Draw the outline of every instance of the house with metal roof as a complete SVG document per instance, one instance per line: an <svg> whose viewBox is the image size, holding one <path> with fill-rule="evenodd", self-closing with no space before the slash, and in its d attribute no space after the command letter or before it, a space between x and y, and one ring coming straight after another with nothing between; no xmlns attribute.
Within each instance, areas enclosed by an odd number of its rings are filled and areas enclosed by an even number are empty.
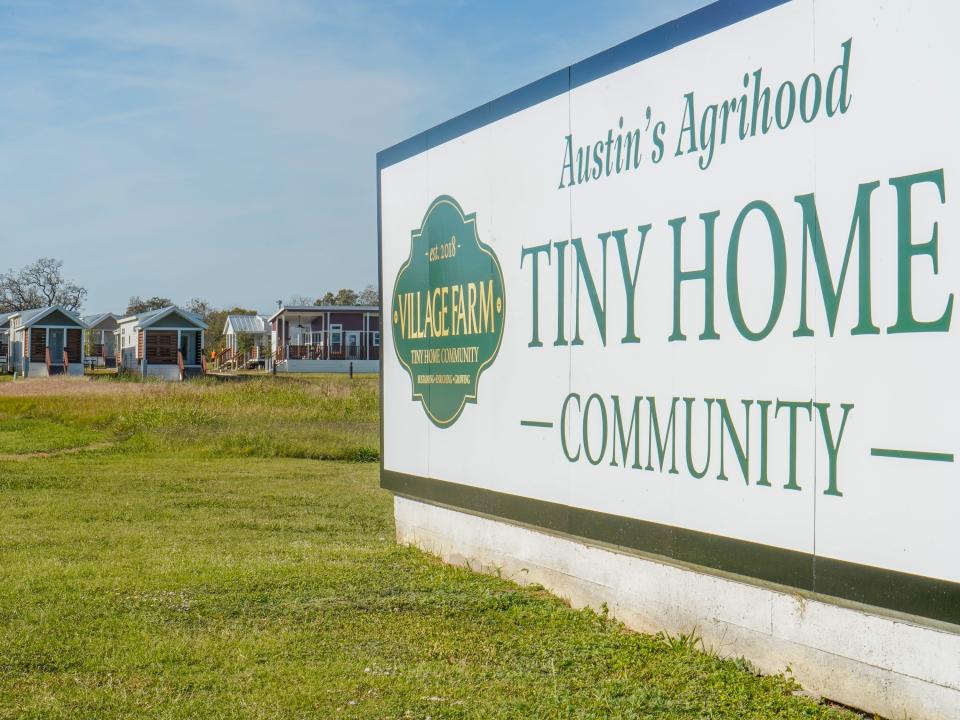
<svg viewBox="0 0 960 720"><path fill-rule="evenodd" d="M243 345L251 344L260 348L264 351L269 351L270 343L270 325L268 317L257 315L227 315L223 332L225 348L237 352Z"/></svg>
<svg viewBox="0 0 960 720"><path fill-rule="evenodd" d="M270 355L270 326L268 317L253 314L232 314L227 316L223 331L224 348L217 360L217 367L221 370L233 370L263 368Z"/></svg>
<svg viewBox="0 0 960 720"><path fill-rule="evenodd" d="M86 323L76 314L60 305L12 312L8 317L9 328L8 363L10 369L28 377L60 375L83 375L83 348Z"/></svg>
<svg viewBox="0 0 960 720"><path fill-rule="evenodd" d="M87 338L85 345L85 363L98 367L117 368L117 346L116 335L119 325L117 316L110 312L95 315L90 315L83 318L88 327Z"/></svg>
<svg viewBox="0 0 960 720"><path fill-rule="evenodd" d="M207 325L201 318L176 306L169 307L119 318L117 331L120 351L120 368L127 372L133 372L145 377L155 377L171 380L181 380L204 374L205 368L204 350L205 346L204 335Z"/></svg>
<svg viewBox="0 0 960 720"><path fill-rule="evenodd" d="M269 318L273 355L271 362L277 372L347 372L374 373L379 371L380 343L380 313L378 307L361 305L351 306L324 305L316 306L282 306Z"/></svg>

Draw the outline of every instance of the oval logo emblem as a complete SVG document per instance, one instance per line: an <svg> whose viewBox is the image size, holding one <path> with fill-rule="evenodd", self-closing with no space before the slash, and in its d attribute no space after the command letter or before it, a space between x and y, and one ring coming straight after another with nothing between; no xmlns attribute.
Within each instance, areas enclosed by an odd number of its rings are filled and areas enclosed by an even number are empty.
<svg viewBox="0 0 960 720"><path fill-rule="evenodd" d="M412 231L409 257L398 273L392 298L392 333L397 356L410 375L414 400L420 402L431 421L441 428L449 427L459 418L467 402L477 402L479 376L495 359L501 344L506 307L503 276L499 262L493 250L479 239L474 212L466 215L453 197L440 196L431 203L419 228Z"/></svg>

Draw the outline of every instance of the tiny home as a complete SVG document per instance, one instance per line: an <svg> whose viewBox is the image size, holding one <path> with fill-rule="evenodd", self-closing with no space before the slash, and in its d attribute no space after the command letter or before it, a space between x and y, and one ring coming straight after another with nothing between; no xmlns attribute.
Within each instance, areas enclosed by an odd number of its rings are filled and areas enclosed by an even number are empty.
<svg viewBox="0 0 960 720"><path fill-rule="evenodd" d="M125 370L135 372L144 377L150 376L173 380L182 380L189 377L202 375L204 371L204 331L208 327L200 318L176 306L169 307L128 316L118 319L118 336L120 352L120 367Z"/></svg>
<svg viewBox="0 0 960 720"><path fill-rule="evenodd" d="M275 367L278 372L347 372L352 367L355 372L378 372L380 352L380 315L378 306L282 306L269 318Z"/></svg>
<svg viewBox="0 0 960 720"><path fill-rule="evenodd" d="M82 354L86 325L80 317L60 305L42 308L17 311L9 315L9 368L28 377L58 375L83 375Z"/></svg>
<svg viewBox="0 0 960 720"><path fill-rule="evenodd" d="M9 320L11 313L2 313L0 316L0 372L8 372L9 346Z"/></svg>
<svg viewBox="0 0 960 720"><path fill-rule="evenodd" d="M256 315L228 315L226 319L223 333L226 352L236 354L249 351L252 357L260 357L268 355L270 351L270 322L267 317Z"/></svg>
<svg viewBox="0 0 960 720"><path fill-rule="evenodd" d="M117 351L116 334L119 326L117 316L109 312L98 315L87 316L83 318L88 327L87 338L85 345L85 363L98 367L117 368Z"/></svg>

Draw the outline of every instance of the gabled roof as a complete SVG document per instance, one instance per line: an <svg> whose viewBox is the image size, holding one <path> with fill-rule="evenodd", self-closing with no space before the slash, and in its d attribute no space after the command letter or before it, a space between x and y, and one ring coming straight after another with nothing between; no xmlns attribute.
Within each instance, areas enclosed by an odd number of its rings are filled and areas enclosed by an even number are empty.
<svg viewBox="0 0 960 720"><path fill-rule="evenodd" d="M87 328L87 325L82 318L75 313L59 305L55 305L42 308L38 308L18 311L9 314L7 318L9 321L15 317L19 317L21 327L27 327L38 324L41 320L54 312L58 311L66 316L83 328Z"/></svg>
<svg viewBox="0 0 960 720"><path fill-rule="evenodd" d="M176 306L168 306L168 307L127 316L119 319L118 322L123 323L134 322L137 328L145 328L172 314L177 314L190 323L201 329L207 329L207 325L200 317L180 308Z"/></svg>
<svg viewBox="0 0 960 720"><path fill-rule="evenodd" d="M0 313L0 332L6 332L8 328L9 324L9 318L15 313L10 312L6 313Z"/></svg>
<svg viewBox="0 0 960 720"><path fill-rule="evenodd" d="M285 306L278 309L269 319L271 322L284 313L304 314L313 313L336 312L362 312L375 313L379 314L379 305L311 305L309 306Z"/></svg>
<svg viewBox="0 0 960 720"><path fill-rule="evenodd" d="M113 312L107 312L96 315L89 315L82 318L89 328L93 328L101 323L105 320L111 318L115 320L119 319Z"/></svg>
<svg viewBox="0 0 960 720"><path fill-rule="evenodd" d="M224 328L225 335L231 327L234 333L265 333L270 331L269 321L266 317L258 315L245 315L236 314L227 316Z"/></svg>

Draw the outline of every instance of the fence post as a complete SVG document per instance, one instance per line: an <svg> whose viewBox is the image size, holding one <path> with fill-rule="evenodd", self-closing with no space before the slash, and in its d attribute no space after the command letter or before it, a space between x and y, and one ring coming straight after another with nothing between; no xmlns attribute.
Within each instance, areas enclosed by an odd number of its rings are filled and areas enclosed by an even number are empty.
<svg viewBox="0 0 960 720"><path fill-rule="evenodd" d="M353 361L350 361L349 366L349 378L352 379L353 377Z"/></svg>

